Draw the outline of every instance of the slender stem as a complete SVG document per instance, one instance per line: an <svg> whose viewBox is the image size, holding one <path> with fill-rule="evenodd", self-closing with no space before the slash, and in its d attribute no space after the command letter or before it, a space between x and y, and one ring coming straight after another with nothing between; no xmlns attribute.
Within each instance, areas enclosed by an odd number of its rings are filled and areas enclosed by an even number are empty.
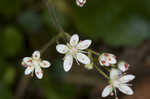
<svg viewBox="0 0 150 99"><path fill-rule="evenodd" d="M29 80L28 76L23 75L20 80L19 84L16 89L16 93L15 98L18 99L22 99L24 93L26 88L27 88L30 81L30 78Z"/></svg>
<svg viewBox="0 0 150 99"><path fill-rule="evenodd" d="M98 56L101 54L97 52L90 49L88 49L88 51Z"/></svg>
<svg viewBox="0 0 150 99"><path fill-rule="evenodd" d="M97 71L102 75L109 80L110 79L106 73L105 73L95 65L94 65Z"/></svg>
<svg viewBox="0 0 150 99"><path fill-rule="evenodd" d="M40 51L42 55L52 44L53 44L62 37L64 36L64 32L61 32L59 33L54 37L50 40L49 41L48 43L44 45Z"/></svg>
<svg viewBox="0 0 150 99"><path fill-rule="evenodd" d="M110 72L110 71L107 67L103 66L100 67L103 67L106 71Z"/></svg>
<svg viewBox="0 0 150 99"><path fill-rule="evenodd" d="M55 8L53 4L54 1L52 0L50 5L48 2L48 0L43 0L43 1L47 7L48 8L48 12L53 24L57 31L58 32L64 32L63 28L62 27L58 21L56 15L56 13Z"/></svg>

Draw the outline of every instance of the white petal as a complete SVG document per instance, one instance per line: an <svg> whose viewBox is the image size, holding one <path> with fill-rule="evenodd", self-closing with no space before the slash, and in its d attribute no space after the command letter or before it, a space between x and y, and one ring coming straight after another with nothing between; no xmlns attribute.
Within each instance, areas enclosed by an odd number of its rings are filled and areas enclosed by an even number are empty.
<svg viewBox="0 0 150 99"><path fill-rule="evenodd" d="M120 85L118 88L121 92L127 95L133 95L134 92L133 91L131 88L125 85Z"/></svg>
<svg viewBox="0 0 150 99"><path fill-rule="evenodd" d="M36 67L35 69L35 73L38 79L42 79L43 77L43 72L41 68L40 67Z"/></svg>
<svg viewBox="0 0 150 99"><path fill-rule="evenodd" d="M108 60L109 64L116 64L117 63L116 56L112 54L108 53L104 53L104 56L107 57L107 62Z"/></svg>
<svg viewBox="0 0 150 99"><path fill-rule="evenodd" d="M64 59L64 61L63 66L65 71L67 72L71 69L73 62L73 57L70 55L66 55Z"/></svg>
<svg viewBox="0 0 150 99"><path fill-rule="evenodd" d="M126 83L136 78L135 77L134 75L126 75L124 76L119 79L121 83Z"/></svg>
<svg viewBox="0 0 150 99"><path fill-rule="evenodd" d="M79 42L79 44L77 46L77 48L82 50L86 49L91 45L92 41L90 40L86 40Z"/></svg>
<svg viewBox="0 0 150 99"><path fill-rule="evenodd" d="M34 53L32 55L33 59L40 59L40 52L38 51L34 51Z"/></svg>
<svg viewBox="0 0 150 99"><path fill-rule="evenodd" d="M74 34L70 39L70 45L75 46L78 44L79 40L79 36L76 34Z"/></svg>
<svg viewBox="0 0 150 99"><path fill-rule="evenodd" d="M23 63L29 66L32 65L32 58L30 57L26 57L23 59Z"/></svg>
<svg viewBox="0 0 150 99"><path fill-rule="evenodd" d="M27 67L24 73L26 74L24 75L28 75L33 72L34 68L33 66L28 66L30 67Z"/></svg>
<svg viewBox="0 0 150 99"><path fill-rule="evenodd" d="M123 72L127 71L129 67L129 66L130 65L125 62L119 62L118 64L118 68Z"/></svg>
<svg viewBox="0 0 150 99"><path fill-rule="evenodd" d="M56 46L56 49L59 53L63 54L67 53L69 49L68 48L66 45L60 44Z"/></svg>
<svg viewBox="0 0 150 99"><path fill-rule="evenodd" d="M121 72L120 70L116 69L112 69L110 72L110 78L113 79L111 80L116 79L120 76Z"/></svg>
<svg viewBox="0 0 150 99"><path fill-rule="evenodd" d="M22 61L21 65L22 63L22 66L26 67L30 65L24 64L26 63Z"/></svg>
<svg viewBox="0 0 150 99"><path fill-rule="evenodd" d="M112 57L110 58L108 59L110 59L109 63L112 64L116 64L117 62L116 58Z"/></svg>
<svg viewBox="0 0 150 99"><path fill-rule="evenodd" d="M50 67L51 64L49 64L51 63L45 60L44 60L40 63L41 67L46 68Z"/></svg>
<svg viewBox="0 0 150 99"><path fill-rule="evenodd" d="M107 57L106 56L105 57L103 53L101 56L100 54L99 61L100 65L105 66L110 66L109 61L107 61Z"/></svg>
<svg viewBox="0 0 150 99"><path fill-rule="evenodd" d="M90 60L89 57L84 54L80 53L78 53L77 52L76 57L78 60L80 62L84 64L90 64Z"/></svg>
<svg viewBox="0 0 150 99"><path fill-rule="evenodd" d="M105 87L102 93L102 97L107 97L109 94L110 96L110 94L113 90L112 86L110 85L109 85Z"/></svg>
<svg viewBox="0 0 150 99"><path fill-rule="evenodd" d="M124 71L125 73L126 69L123 62L119 62L118 67L123 73Z"/></svg>
<svg viewBox="0 0 150 99"><path fill-rule="evenodd" d="M22 61L21 64L23 66L26 64Z"/></svg>

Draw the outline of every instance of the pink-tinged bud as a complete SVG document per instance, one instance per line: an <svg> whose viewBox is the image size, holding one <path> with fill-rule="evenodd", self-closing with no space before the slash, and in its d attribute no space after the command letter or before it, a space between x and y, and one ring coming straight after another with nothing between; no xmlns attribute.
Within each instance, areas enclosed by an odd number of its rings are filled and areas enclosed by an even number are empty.
<svg viewBox="0 0 150 99"><path fill-rule="evenodd" d="M76 0L76 4L80 7L83 7L86 2L86 0Z"/></svg>
<svg viewBox="0 0 150 99"><path fill-rule="evenodd" d="M122 61L118 63L118 67L122 72L126 72L129 68L131 66L127 63L123 61Z"/></svg>

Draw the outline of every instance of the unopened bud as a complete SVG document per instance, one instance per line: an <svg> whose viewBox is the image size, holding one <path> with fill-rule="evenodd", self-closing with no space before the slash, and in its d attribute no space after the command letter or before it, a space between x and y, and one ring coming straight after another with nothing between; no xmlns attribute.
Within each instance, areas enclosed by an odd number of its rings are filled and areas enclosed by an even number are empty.
<svg viewBox="0 0 150 99"><path fill-rule="evenodd" d="M86 2L86 0L76 0L76 4L80 7L83 7Z"/></svg>

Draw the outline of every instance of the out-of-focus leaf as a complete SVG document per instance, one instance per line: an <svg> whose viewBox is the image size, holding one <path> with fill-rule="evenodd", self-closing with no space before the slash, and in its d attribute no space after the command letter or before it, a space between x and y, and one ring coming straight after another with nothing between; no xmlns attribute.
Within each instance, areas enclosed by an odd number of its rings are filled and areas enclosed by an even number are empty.
<svg viewBox="0 0 150 99"><path fill-rule="evenodd" d="M23 0L15 0L11 1L9 0L0 0L0 13L4 15L6 17L11 17L17 14L21 9L23 2Z"/></svg>
<svg viewBox="0 0 150 99"><path fill-rule="evenodd" d="M23 37L19 30L17 28L13 27L9 27L5 28L5 29L3 33L3 38L2 39L3 43L2 48L5 56L14 56L22 50L23 46Z"/></svg>
<svg viewBox="0 0 150 99"><path fill-rule="evenodd" d="M19 17L19 20L18 20L22 27L24 28L28 31L39 31L40 28L43 24L43 22L40 16L40 15L33 11L27 11L23 12Z"/></svg>
<svg viewBox="0 0 150 99"><path fill-rule="evenodd" d="M131 45L135 46L141 44L141 42L147 38L148 38L148 37L150 34L150 28L149 30L150 23L147 22L147 21L137 17L132 17L134 18L131 18L127 20L125 20L119 24L114 28L113 32L110 33L110 37L109 34L106 38L105 36L105 40L108 44L113 45Z"/></svg>
<svg viewBox="0 0 150 99"><path fill-rule="evenodd" d="M12 99L12 94L10 90L5 84L1 83L0 84L0 99Z"/></svg>
<svg viewBox="0 0 150 99"><path fill-rule="evenodd" d="M0 57L0 69L1 67L0 71L0 75L1 73L0 78L1 78L2 78L5 71L5 66L6 68L5 64L6 66L6 61L2 58L4 57ZM0 79L0 80L1 80L1 79Z"/></svg>
<svg viewBox="0 0 150 99"><path fill-rule="evenodd" d="M16 68L11 67L11 64L9 67L8 64L3 77L3 82L6 84L12 84L14 82L15 78L15 72L16 74L15 69Z"/></svg>
<svg viewBox="0 0 150 99"><path fill-rule="evenodd" d="M62 83L60 83L56 82L58 83L51 82L51 84L49 80L47 80L44 85L45 93L47 99L61 99L59 98L64 99L77 99L73 96L76 96L77 91L76 93L76 88L71 85Z"/></svg>

